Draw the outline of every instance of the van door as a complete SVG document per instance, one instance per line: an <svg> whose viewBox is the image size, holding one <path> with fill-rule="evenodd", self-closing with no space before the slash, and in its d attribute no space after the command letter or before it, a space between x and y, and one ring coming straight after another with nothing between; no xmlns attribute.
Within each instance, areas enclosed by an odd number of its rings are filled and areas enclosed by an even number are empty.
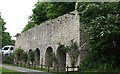
<svg viewBox="0 0 120 74"><path fill-rule="evenodd" d="M14 47L10 47L10 53L13 53Z"/></svg>

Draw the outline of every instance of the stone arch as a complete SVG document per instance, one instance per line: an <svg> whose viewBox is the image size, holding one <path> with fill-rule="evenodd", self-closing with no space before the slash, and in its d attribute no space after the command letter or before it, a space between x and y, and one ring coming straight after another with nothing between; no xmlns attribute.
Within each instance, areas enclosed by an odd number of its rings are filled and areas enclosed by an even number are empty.
<svg viewBox="0 0 120 74"><path fill-rule="evenodd" d="M58 62L59 70L61 71L65 71L66 69L66 52L62 50L64 49L62 48L63 46L62 45L58 47L56 54Z"/></svg>
<svg viewBox="0 0 120 74"><path fill-rule="evenodd" d="M32 49L29 49L28 53L32 51Z"/></svg>
<svg viewBox="0 0 120 74"><path fill-rule="evenodd" d="M53 53L53 51L52 47L48 47L45 54L45 64L50 67L54 66L53 65L53 62L51 58L51 53Z"/></svg>
<svg viewBox="0 0 120 74"><path fill-rule="evenodd" d="M40 52L39 48L36 48L35 51L35 63L38 67L40 64Z"/></svg>

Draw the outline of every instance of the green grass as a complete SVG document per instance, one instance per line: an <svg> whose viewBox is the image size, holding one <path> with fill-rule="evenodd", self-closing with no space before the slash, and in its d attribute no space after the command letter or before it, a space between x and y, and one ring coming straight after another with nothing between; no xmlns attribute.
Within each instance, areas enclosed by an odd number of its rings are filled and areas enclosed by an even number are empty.
<svg viewBox="0 0 120 74"><path fill-rule="evenodd" d="M68 72L70 73L64 72L49 72L52 74L120 74L120 73L115 72L117 73L113 72L92 72L86 71L88 72L84 71L86 72ZM28 73L24 73L18 72L4 68L1 68L0 66L0 72L2 72L2 74L26 74ZM39 68L38 67L38 69L39 69Z"/></svg>
<svg viewBox="0 0 120 74"><path fill-rule="evenodd" d="M1 68L0 66L0 72L3 72L0 74L26 74L28 73L17 72L13 70L5 69L7 68Z"/></svg>
<svg viewBox="0 0 120 74"><path fill-rule="evenodd" d="M66 74L68 73L66 72L53 72L53 74ZM78 72L70 72L68 74L81 74Z"/></svg>
<svg viewBox="0 0 120 74"><path fill-rule="evenodd" d="M18 65L6 64L7 65L20 67L31 69L38 70L42 71L47 72L49 71L45 68L44 68L41 70L41 68L40 67L36 67L30 66L30 68L27 64L27 66L23 65ZM67 74L67 72L55 72L55 71L50 69L50 73L57 74ZM69 74L79 74L79 72L69 72Z"/></svg>
<svg viewBox="0 0 120 74"><path fill-rule="evenodd" d="M120 74L120 72L69 72L68 74ZM62 72L56 73L55 72L52 74L67 74L66 72Z"/></svg>
<svg viewBox="0 0 120 74"><path fill-rule="evenodd" d="M39 67L30 66L26 65L18 65L8 64L4 64L7 65L19 67L30 69L37 70L41 71L48 72L48 69L46 68L42 68L42 69ZM51 72L54 72L54 70L50 69Z"/></svg>
<svg viewBox="0 0 120 74"><path fill-rule="evenodd" d="M0 74L2 73L2 67L0 67Z"/></svg>
<svg viewBox="0 0 120 74"><path fill-rule="evenodd" d="M4 68L2 68L2 72L15 72L15 71Z"/></svg>

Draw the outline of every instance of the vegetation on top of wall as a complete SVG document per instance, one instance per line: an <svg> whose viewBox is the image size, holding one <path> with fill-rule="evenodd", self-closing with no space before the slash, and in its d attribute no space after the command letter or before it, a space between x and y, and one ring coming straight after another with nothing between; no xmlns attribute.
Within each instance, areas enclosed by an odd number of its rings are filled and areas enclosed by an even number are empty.
<svg viewBox="0 0 120 74"><path fill-rule="evenodd" d="M120 53L119 55L120 49L120 18L120 2L113 2L111 3L107 2L89 3L90 2L86 3L83 2L78 4L78 9L80 16L80 21L84 26L84 30L86 33L88 37L89 43L91 47L89 50L90 50L90 54L86 60L85 62L87 62L87 66L91 64L93 66L94 66L93 68L97 67L98 68L103 67L100 69L105 69L104 67L112 66L108 68L114 68L120 66Z"/></svg>
<svg viewBox="0 0 120 74"><path fill-rule="evenodd" d="M35 4L35 8L33 10L33 14L29 17L29 21L25 28L24 28L22 32L24 32L32 28L37 25L40 25L41 23L51 19L57 18L57 17L69 12L73 11L75 8L75 2L39 2L39 1Z"/></svg>

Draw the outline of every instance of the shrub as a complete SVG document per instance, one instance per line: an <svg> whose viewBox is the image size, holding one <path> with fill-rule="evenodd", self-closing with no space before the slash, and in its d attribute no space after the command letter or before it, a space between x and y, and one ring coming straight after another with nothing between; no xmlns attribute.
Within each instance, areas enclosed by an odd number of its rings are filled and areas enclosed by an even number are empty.
<svg viewBox="0 0 120 74"><path fill-rule="evenodd" d="M3 56L2 62L8 64L13 64L14 62L14 56L12 55L8 56Z"/></svg>
<svg viewBox="0 0 120 74"><path fill-rule="evenodd" d="M31 50L32 51L29 51L28 55L28 59L32 64L32 66L35 59L35 52Z"/></svg>
<svg viewBox="0 0 120 74"><path fill-rule="evenodd" d="M25 51L20 48L17 48L14 52L15 60L16 64L20 63L22 53Z"/></svg>

